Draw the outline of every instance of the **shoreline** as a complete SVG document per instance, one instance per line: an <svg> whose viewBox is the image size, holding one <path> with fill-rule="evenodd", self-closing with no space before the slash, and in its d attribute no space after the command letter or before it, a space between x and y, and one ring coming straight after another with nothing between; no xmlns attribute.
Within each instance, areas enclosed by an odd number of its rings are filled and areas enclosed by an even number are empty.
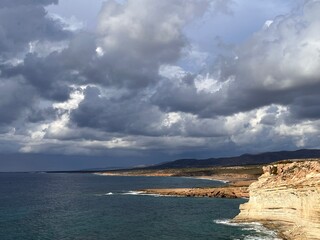
<svg viewBox="0 0 320 240"><path fill-rule="evenodd" d="M223 185L216 187L194 188L179 188L147 189L139 190L146 194L155 194L163 196L203 197L226 198L246 198L250 201L239 206L240 212L231 222L231 224L244 224L252 222L258 223L277 234L277 239L290 240L297 240L320 239L320 220L319 216L320 204L320 159L307 159L303 160L289 160L278 162L259 168L258 166L236 167L205 168L199 169L173 169L151 170L140 170L109 172L100 175L117 176L142 176L175 177L194 178L192 179L219 181Z"/></svg>
<svg viewBox="0 0 320 240"><path fill-rule="evenodd" d="M206 180L211 181L220 182L225 184L230 183L230 180L225 179L221 179L208 176L187 176L183 176L165 175L160 176L158 175L140 175L122 174L104 173L93 173L91 174L102 176L117 176L122 177L120 176L129 177L169 177L184 178L191 179Z"/></svg>
<svg viewBox="0 0 320 240"><path fill-rule="evenodd" d="M230 182L229 180L215 179L217 178L207 177L181 177L184 178L188 178L202 180L206 180L220 182L226 184Z"/></svg>
<svg viewBox="0 0 320 240"><path fill-rule="evenodd" d="M183 188L151 189L144 189L138 190L145 194L165 196L169 196L190 197L198 197L221 198L228 198L232 199L239 198L247 198L249 197L249 193L246 187L237 187L227 186L225 187L218 187L196 188Z"/></svg>
<svg viewBox="0 0 320 240"><path fill-rule="evenodd" d="M248 199L249 195L248 186L256 179L250 175L250 177L239 174L238 173L234 174L229 173L225 174L216 174L209 176L176 176L174 171L166 172L139 172L133 171L131 172L125 171L123 172L115 172L93 173L101 176L115 176L138 177L174 177L194 179L201 180L205 180L217 182L221 183L221 186L207 187L181 188L170 188L148 189L140 189L140 191L145 194L165 196L191 197L228 198L232 199L237 198L241 198Z"/></svg>
<svg viewBox="0 0 320 240"><path fill-rule="evenodd" d="M254 183L249 186L250 198L248 202L240 205L240 213L234 219L235 222L246 222L253 221L261 223L268 228L276 231L281 239L292 240L313 240L320 239L320 220L319 216L320 190L320 159L308 160L304 161L284 161L272 164L264 167L264 174Z"/></svg>
<svg viewBox="0 0 320 240"><path fill-rule="evenodd" d="M260 175L253 175L245 174L247 175L234 173L226 174L222 174L202 175L204 176L198 175L190 175L176 174L173 172L163 173L155 172L157 171L153 172L142 173L133 171L134 172L123 171L125 172L97 172L92 174L103 176L114 176L137 177L169 177L186 178L202 180L206 180L219 182L230 185L235 186L249 186L252 182L257 181L257 180Z"/></svg>
<svg viewBox="0 0 320 240"><path fill-rule="evenodd" d="M248 186L244 187L240 184L243 187L240 187L229 185L231 183L237 185L237 180L240 182L244 179L223 179L217 179L212 176L161 176L164 177L172 177L187 178L201 180L206 180L218 182L228 185L215 187L193 188L172 188L150 189L141 189L124 194L127 195L138 195L145 196L168 197L186 197L201 198L205 197L210 198L224 198L235 199L239 198L249 200L249 195ZM279 231L275 228L267 224L258 221L252 222L236 222L232 219L229 219L227 223L220 222L217 220L217 224L222 224L238 226L242 227L242 225L246 226L251 224L261 226L262 229L256 231L262 231L271 236L274 235L275 239L280 240L285 240ZM120 174L110 174L96 174L103 176L126 176L137 177L141 176L146 177L160 177L148 174L148 176L144 175Z"/></svg>
<svg viewBox="0 0 320 240"><path fill-rule="evenodd" d="M273 239L274 240L288 240L283 236L282 236L280 232L271 227L266 224L257 221L239 222L235 222L234 219L218 219L213 221L216 222L214 223L230 226L232 226L244 228L250 227L254 229L254 231L261 232L262 232L268 235L268 237L272 237Z"/></svg>
<svg viewBox="0 0 320 240"><path fill-rule="evenodd" d="M224 167L215 171L213 174L207 175L189 176L189 172L181 174L181 170L178 169L165 171L147 171L143 172L135 171L112 172L98 173L98 175L105 176L131 176L142 177L140 176L149 177L174 177L189 178L201 180L206 180L220 182L222 186L199 188L173 188L151 189L142 189L137 190L144 195L170 197L168 196L177 197L197 197L220 198L226 198L233 199L240 198L248 200L250 199L249 191L249 187L252 183L257 181L260 175L259 170L250 172L247 167L239 167L241 168L233 167ZM277 238L275 238L285 240L279 229L273 224L266 224L265 222L257 221L249 221L251 220L241 222L235 221L231 218L230 223L235 224L245 224L249 222L254 222L275 233ZM261 167L261 173L262 171L262 165Z"/></svg>

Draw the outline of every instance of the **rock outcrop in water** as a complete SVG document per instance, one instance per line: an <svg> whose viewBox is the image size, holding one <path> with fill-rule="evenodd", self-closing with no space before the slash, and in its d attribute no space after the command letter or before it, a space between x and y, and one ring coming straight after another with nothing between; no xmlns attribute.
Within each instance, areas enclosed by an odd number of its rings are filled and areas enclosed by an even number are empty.
<svg viewBox="0 0 320 240"><path fill-rule="evenodd" d="M241 213L234 219L237 221L256 221L264 223L268 227L277 230L284 239L307 240L311 240L320 239L320 159L314 160L312 159L304 161L294 161L280 162L263 168L264 173L257 181L250 185L249 190L250 197L249 202L241 205L240 207Z"/></svg>

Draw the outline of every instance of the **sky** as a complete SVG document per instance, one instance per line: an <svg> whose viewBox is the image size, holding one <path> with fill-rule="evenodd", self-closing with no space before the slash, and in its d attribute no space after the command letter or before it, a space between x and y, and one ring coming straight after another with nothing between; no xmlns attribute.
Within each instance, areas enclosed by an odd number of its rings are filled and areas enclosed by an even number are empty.
<svg viewBox="0 0 320 240"><path fill-rule="evenodd" d="M305 148L319 148L320 118L320 0L263 0L259 1L239 0L95 0L1 0L0 5L0 171L65 170L148 165L180 158L203 158Z"/></svg>

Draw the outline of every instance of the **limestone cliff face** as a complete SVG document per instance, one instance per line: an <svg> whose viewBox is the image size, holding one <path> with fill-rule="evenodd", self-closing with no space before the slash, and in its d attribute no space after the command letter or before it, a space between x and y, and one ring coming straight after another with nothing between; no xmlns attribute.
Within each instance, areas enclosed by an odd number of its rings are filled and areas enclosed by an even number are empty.
<svg viewBox="0 0 320 240"><path fill-rule="evenodd" d="M264 173L257 181L250 185L249 190L250 197L249 202L241 205L240 207L241 213L234 219L237 221L259 221L270 227L278 230L285 239L299 239L308 240L320 239L320 158L315 161L309 160L274 164L264 167Z"/></svg>

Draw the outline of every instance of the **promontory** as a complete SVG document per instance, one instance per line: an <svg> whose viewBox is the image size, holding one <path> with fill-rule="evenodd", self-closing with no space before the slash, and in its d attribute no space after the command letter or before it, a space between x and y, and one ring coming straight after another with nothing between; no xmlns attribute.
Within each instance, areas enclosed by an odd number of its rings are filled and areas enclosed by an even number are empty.
<svg viewBox="0 0 320 240"><path fill-rule="evenodd" d="M278 231L281 237L285 239L304 240L313 240L320 239L320 159L314 160L309 160L301 161L289 161L276 163L263 168L264 174L259 178L257 182L252 183L249 187L249 192L250 198L248 202L240 206L241 213L235 219L235 221L246 222L250 221L259 222L270 228Z"/></svg>

